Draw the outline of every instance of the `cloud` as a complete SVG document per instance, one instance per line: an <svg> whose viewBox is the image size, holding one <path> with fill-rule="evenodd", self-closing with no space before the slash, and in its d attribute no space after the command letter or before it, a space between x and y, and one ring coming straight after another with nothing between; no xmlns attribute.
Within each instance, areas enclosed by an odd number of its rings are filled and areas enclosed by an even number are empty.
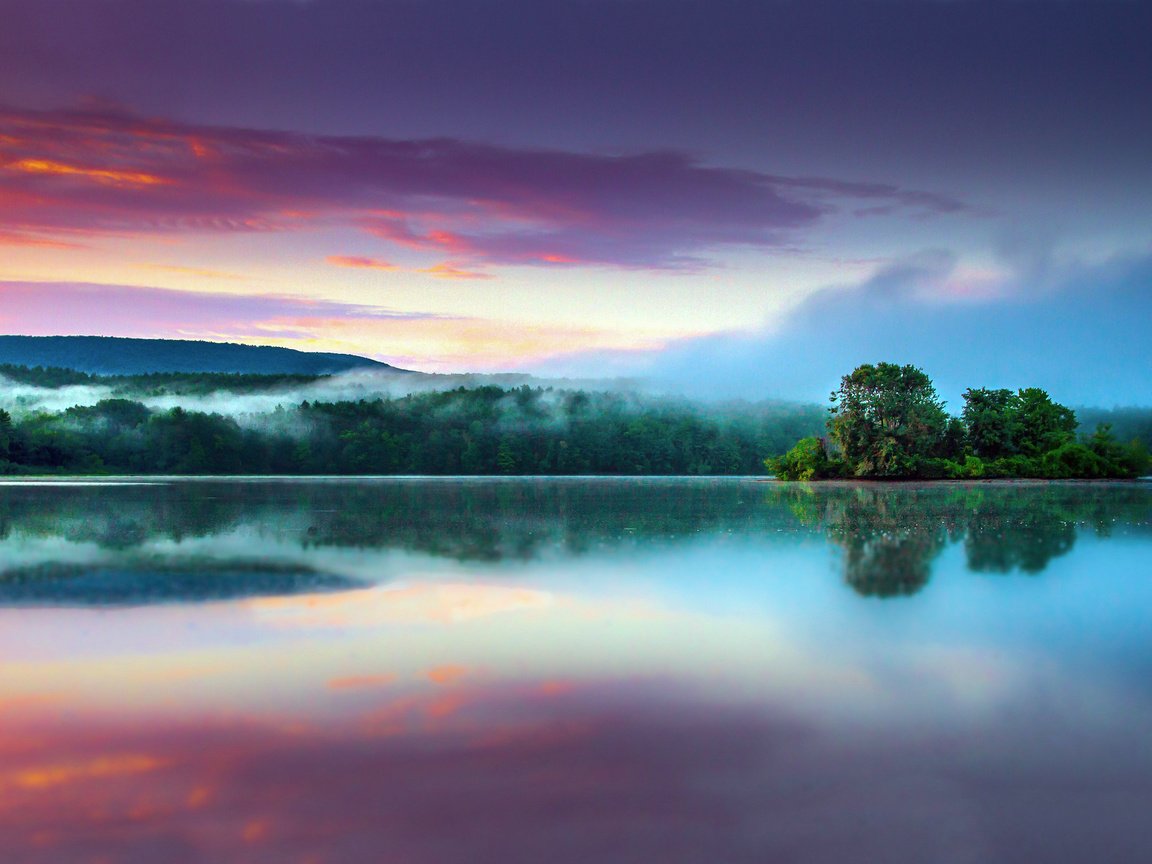
<svg viewBox="0 0 1152 864"><path fill-rule="evenodd" d="M210 341L248 342L309 350L342 352L377 357L402 368L454 373L464 370L502 372L531 360L571 351L575 348L637 350L664 344L668 336L657 333L637 334L621 329L563 324L528 325L491 318L393 310L381 307L281 295L186 291L146 286L68 282L0 281L0 332L34 335L84 335L200 339ZM471 383L464 379L453 379L453 387Z"/></svg>
<svg viewBox="0 0 1152 864"><path fill-rule="evenodd" d="M708 398L787 398L823 401L843 375L861 363L885 361L916 364L928 372L953 412L962 406L961 392L969 386L1044 387L1059 401L1076 405L1152 404L1146 322L1152 318L1152 254L1121 255L1103 262L1046 263L1043 281L1033 269L978 270L965 267L947 250L930 250L877 267L872 276L856 285L830 287L810 296L781 321L753 331L721 333L669 342L664 348L646 352L586 352L540 364L535 372L585 375L593 368L612 367L617 374L644 375L652 387Z"/></svg>
<svg viewBox="0 0 1152 864"><path fill-rule="evenodd" d="M167 336L225 331L233 334L262 332L283 335L301 322L320 318L363 321L392 320L416 321L437 317L423 313L400 313L378 307L269 294L247 295L184 291L144 286L59 282L32 282L0 281L0 331L33 335L97 334L111 336ZM314 335L309 327L301 335Z"/></svg>
<svg viewBox="0 0 1152 864"><path fill-rule="evenodd" d="M139 265L148 269L172 273L204 279L236 281L243 278L240 274L206 268L190 266L150 263Z"/></svg>
<svg viewBox="0 0 1152 864"><path fill-rule="evenodd" d="M448 138L415 140L320 135L188 124L102 107L98 110L39 112L0 109L0 233L23 242L75 243L104 235L287 231L349 223L394 245L451 255L453 261L559 266L586 264L647 268L699 267L715 249L732 245L777 249L833 212L955 213L965 205L943 196L882 184L852 183L822 178L790 178L752 171L709 166L684 153L656 152L610 155L496 146Z"/></svg>
<svg viewBox="0 0 1152 864"><path fill-rule="evenodd" d="M464 269L451 262L444 262L427 268L421 268L417 272L424 273L438 278L464 280L483 280L493 278L491 274Z"/></svg>
<svg viewBox="0 0 1152 864"><path fill-rule="evenodd" d="M358 269L373 269L389 271L402 269L397 265L381 259L359 256L332 255L325 259L328 264L339 267Z"/></svg>
<svg viewBox="0 0 1152 864"><path fill-rule="evenodd" d="M28 234L21 231L0 229L0 246L19 246L65 250L83 248L83 244Z"/></svg>
<svg viewBox="0 0 1152 864"><path fill-rule="evenodd" d="M424 268L404 268L388 261L369 257L332 255L325 259L327 263L334 266L357 269L372 269L399 272L409 272L430 275L437 278L471 280L495 278L490 274L464 268L452 262L443 262Z"/></svg>

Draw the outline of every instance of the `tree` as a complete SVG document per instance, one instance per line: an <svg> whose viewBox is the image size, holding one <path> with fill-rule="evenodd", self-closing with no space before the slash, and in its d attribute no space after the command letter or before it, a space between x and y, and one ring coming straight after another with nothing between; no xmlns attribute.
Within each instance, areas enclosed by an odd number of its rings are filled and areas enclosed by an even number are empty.
<svg viewBox="0 0 1152 864"><path fill-rule="evenodd" d="M968 445L975 455L983 459L995 459L1013 455L1017 452L1015 443L1017 415L1020 400L1018 396L1009 389L968 388L963 395L965 403L962 412L962 420L966 429Z"/></svg>
<svg viewBox="0 0 1152 864"><path fill-rule="evenodd" d="M1041 388L1026 388L1018 391L1015 418L1014 443L1017 450L1030 457L1037 457L1073 442L1078 424L1074 410L1052 401L1048 393Z"/></svg>
<svg viewBox="0 0 1152 864"><path fill-rule="evenodd" d="M12 433L12 428L11 415L6 411L0 408L0 462L7 462L9 458Z"/></svg>
<svg viewBox="0 0 1152 864"><path fill-rule="evenodd" d="M903 477L916 475L925 461L936 454L944 440L949 419L929 377L915 366L880 363L863 365L842 378L839 390L833 394L829 428L833 439L840 449L851 474L863 477Z"/></svg>

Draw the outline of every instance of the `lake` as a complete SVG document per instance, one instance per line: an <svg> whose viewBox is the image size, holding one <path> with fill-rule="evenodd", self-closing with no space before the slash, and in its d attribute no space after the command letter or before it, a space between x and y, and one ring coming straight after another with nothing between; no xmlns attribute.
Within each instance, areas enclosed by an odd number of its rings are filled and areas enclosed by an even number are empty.
<svg viewBox="0 0 1152 864"><path fill-rule="evenodd" d="M1152 483L786 484L750 479L558 479L364 478L7 483L0 485L0 848L10 864L228 864L694 862L875 862L888 863L1152 862Z"/></svg>

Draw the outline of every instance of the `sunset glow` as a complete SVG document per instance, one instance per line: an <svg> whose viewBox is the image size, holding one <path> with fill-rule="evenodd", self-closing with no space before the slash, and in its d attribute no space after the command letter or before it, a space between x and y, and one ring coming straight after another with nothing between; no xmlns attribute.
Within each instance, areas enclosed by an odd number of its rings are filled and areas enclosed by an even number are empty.
<svg viewBox="0 0 1152 864"><path fill-rule="evenodd" d="M439 0L399 16L386 4L210 1L211 13L179 0L159 0L191 50L143 48L170 35L143 0L69 4L71 27L59 32L48 5L4 0L6 38L0 96L0 297L17 285L38 285L59 313L46 321L36 307L5 300L0 315L6 332L166 336L344 351L438 372L508 369L587 376L623 374L694 394L819 399L837 371L881 354L934 369L943 393L1018 373L1076 404L1152 398L1147 383L1124 372L1147 363L1145 342L1132 327L1147 306L1149 192L1148 53L1133 37L1149 25L1140 3L1013 4L993 26L972 3L830 4L827 14L793 5L727 0L706 11L682 2L649 27L647 7L612 0L601 11L525 1L488 14ZM83 286L105 286L118 298L177 290L204 296L197 315L88 316ZM370 307L404 314L382 332L373 315L265 317L257 310L282 299L301 305ZM960 358L940 352L963 332L983 342ZM423 72L429 33L436 33L437 87ZM294 57L293 87L283 87L275 57ZM763 382L759 370L794 365L794 374ZM1045 347L1054 340L1069 345L1055 357ZM476 33L492 48L477 54Z"/></svg>

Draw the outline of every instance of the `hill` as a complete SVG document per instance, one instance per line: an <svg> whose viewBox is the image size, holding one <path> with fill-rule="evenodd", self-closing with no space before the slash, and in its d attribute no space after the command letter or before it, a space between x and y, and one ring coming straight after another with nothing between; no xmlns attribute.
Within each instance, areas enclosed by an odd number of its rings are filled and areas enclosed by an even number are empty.
<svg viewBox="0 0 1152 864"><path fill-rule="evenodd" d="M102 375L137 375L153 373L203 373L325 375L357 369L407 372L384 363L355 355L304 352L286 348L185 340L145 339L90 336L0 336L0 363L31 367L55 367Z"/></svg>

